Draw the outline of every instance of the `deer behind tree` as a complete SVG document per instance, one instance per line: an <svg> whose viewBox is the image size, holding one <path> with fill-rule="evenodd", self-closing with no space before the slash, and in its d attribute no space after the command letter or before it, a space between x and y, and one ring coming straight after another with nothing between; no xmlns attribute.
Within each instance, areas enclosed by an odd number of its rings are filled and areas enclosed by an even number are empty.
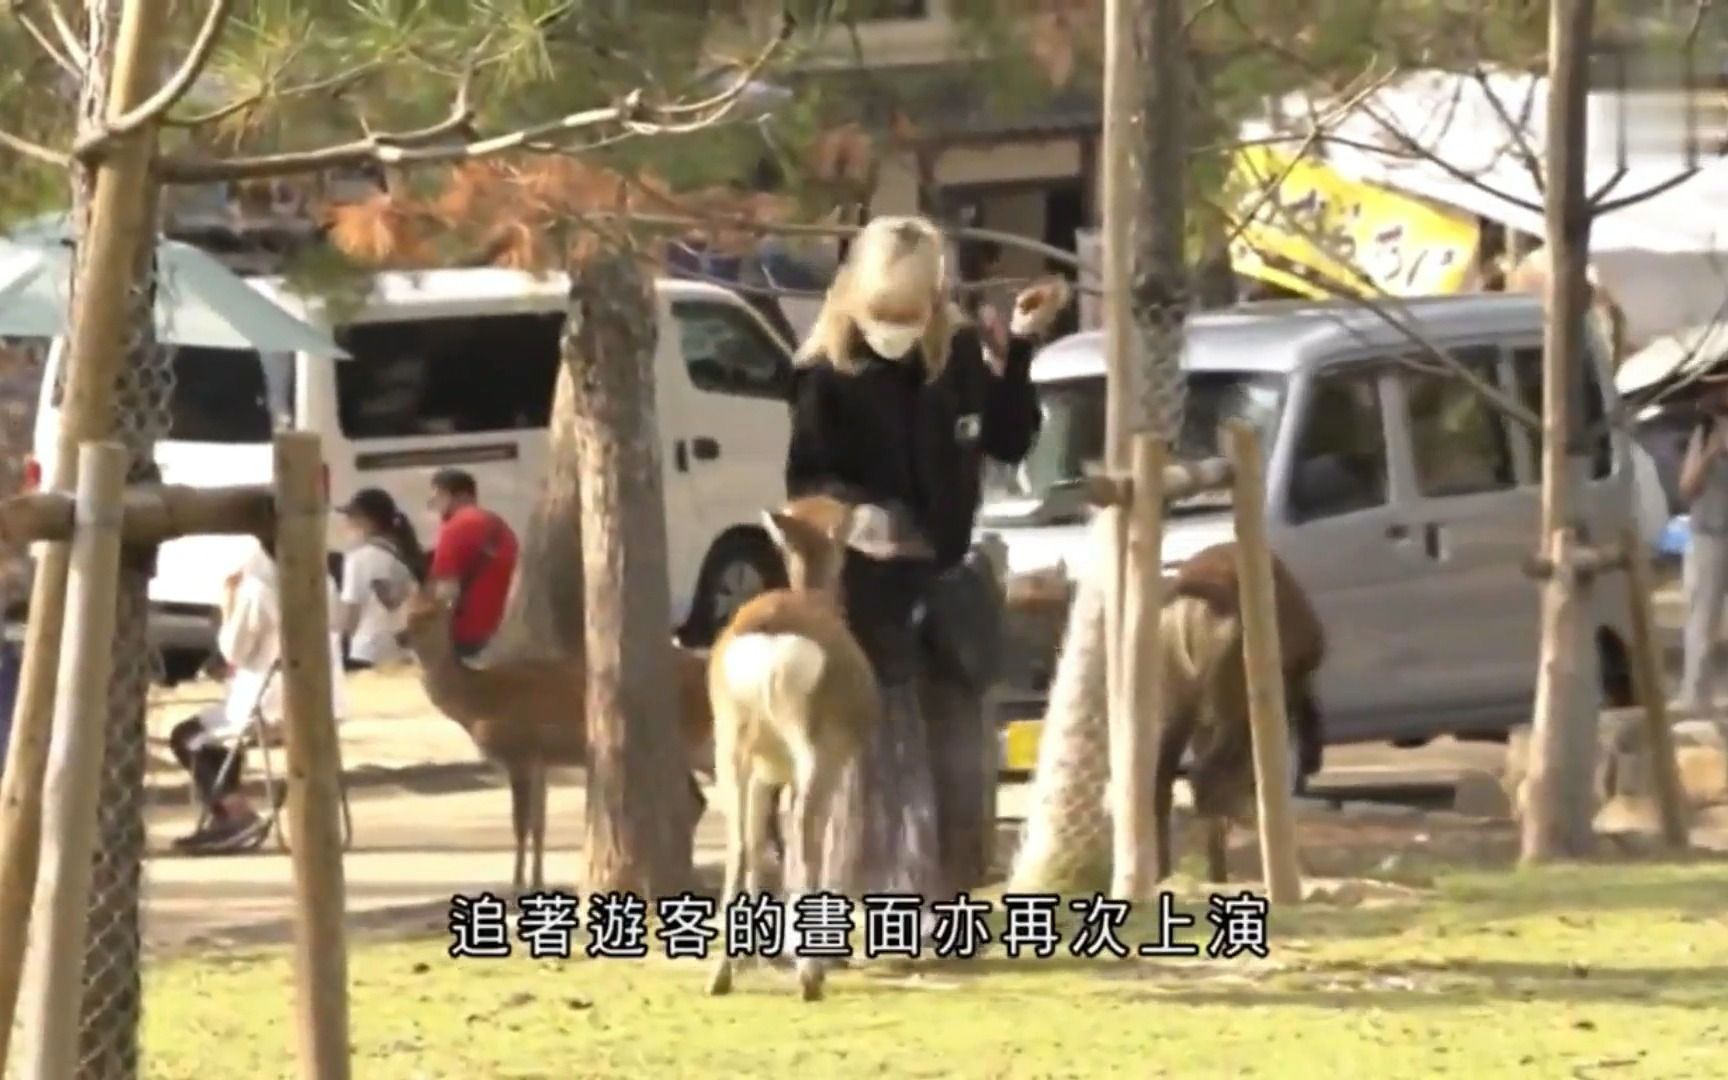
<svg viewBox="0 0 1728 1080"><path fill-rule="evenodd" d="M1162 610L1160 639L1166 666L1164 717L1160 728L1155 781L1154 827L1159 877L1168 877L1172 868L1171 827L1172 787L1184 749L1193 748L1193 758L1188 775L1196 814L1205 823L1209 879L1217 883L1226 880L1226 830L1253 787L1252 746L1235 542L1226 542L1202 550L1180 565ZM1289 722L1301 754L1300 773L1310 772L1323 745L1322 721L1312 682L1325 656L1324 632L1308 598L1289 570L1273 555L1276 618Z"/></svg>
<svg viewBox="0 0 1728 1080"><path fill-rule="evenodd" d="M807 896L821 887L841 892L823 858L823 838L842 767L858 752L881 717L880 693L871 664L847 626L841 599L841 576L851 507L820 495L793 501L780 511L764 514L765 524L785 558L789 587L761 594L741 607L712 649L708 678L713 717L717 788L723 793L729 822L724 904L730 904L747 882L751 892L761 891L770 820L775 813L778 787L789 784L793 792L790 836L799 892ZM820 960L805 957L796 962L805 1000L820 999L824 972ZM710 994L728 993L732 983L732 958L722 953L710 981Z"/></svg>
<svg viewBox="0 0 1728 1080"><path fill-rule="evenodd" d="M542 888L548 766L587 766L588 734L585 720L586 668L579 658L514 660L483 668L469 666L456 654L450 630L451 608L424 587L407 601L407 643L418 660L423 687L433 706L464 729L484 757L502 766L509 777L516 848L513 881L517 893L523 889L526 855L532 839L533 861L529 887ZM705 656L673 645L679 680L680 730L693 768L704 765L713 728L703 687ZM694 830L706 803L692 775L690 828Z"/></svg>

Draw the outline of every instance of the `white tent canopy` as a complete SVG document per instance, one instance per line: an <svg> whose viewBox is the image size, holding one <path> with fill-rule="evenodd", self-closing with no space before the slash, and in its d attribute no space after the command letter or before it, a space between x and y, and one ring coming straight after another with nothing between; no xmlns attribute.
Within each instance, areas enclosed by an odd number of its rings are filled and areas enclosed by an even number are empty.
<svg viewBox="0 0 1728 1080"><path fill-rule="evenodd" d="M1655 191L1648 198L1601 214L1592 225L1591 249L1598 276L1626 313L1628 335L1635 343L1723 317L1728 283L1728 158L1698 156L1690 163L1682 140L1670 129L1684 129L1684 109L1675 100L1656 111L1617 95L1595 94L1590 103L1591 146L1585 188L1612 200ZM1383 87L1344 115L1324 121L1326 162L1348 177L1431 199L1535 236L1543 236L1542 195L1525 162L1526 152L1542 156L1547 79L1524 75L1468 75L1420 71ZM1287 116L1310 116L1309 106L1291 99L1280 110ZM1639 145L1622 153L1622 132Z"/></svg>

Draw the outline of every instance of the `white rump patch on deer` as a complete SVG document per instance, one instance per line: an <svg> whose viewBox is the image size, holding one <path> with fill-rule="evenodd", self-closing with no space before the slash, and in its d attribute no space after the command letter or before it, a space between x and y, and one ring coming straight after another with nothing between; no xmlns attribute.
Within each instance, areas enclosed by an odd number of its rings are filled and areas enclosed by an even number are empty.
<svg viewBox="0 0 1728 1080"><path fill-rule="evenodd" d="M759 715L770 722L789 708L797 709L810 699L821 679L827 662L823 647L809 638L795 634L750 633L731 640L722 661L725 683L734 700L741 704L755 704L761 711Z"/></svg>

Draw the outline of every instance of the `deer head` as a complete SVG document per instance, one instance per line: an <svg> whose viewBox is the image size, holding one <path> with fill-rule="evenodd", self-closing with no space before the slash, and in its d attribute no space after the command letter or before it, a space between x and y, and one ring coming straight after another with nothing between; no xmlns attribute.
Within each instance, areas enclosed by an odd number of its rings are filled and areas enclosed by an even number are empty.
<svg viewBox="0 0 1728 1080"><path fill-rule="evenodd" d="M764 511L763 524L780 551L786 567L789 586L795 590L839 595L841 576L852 519L852 506L827 496L810 496L794 500L778 511Z"/></svg>

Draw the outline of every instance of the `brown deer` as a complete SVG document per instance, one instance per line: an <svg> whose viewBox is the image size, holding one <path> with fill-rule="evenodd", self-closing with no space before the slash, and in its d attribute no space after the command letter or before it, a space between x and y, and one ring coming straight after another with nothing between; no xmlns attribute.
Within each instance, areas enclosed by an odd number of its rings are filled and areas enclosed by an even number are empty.
<svg viewBox="0 0 1728 1080"><path fill-rule="evenodd" d="M1235 542L1205 548L1179 566L1162 608L1160 640L1166 663L1164 721L1159 732L1155 778L1154 829L1158 875L1166 878L1172 870L1171 825L1172 787L1184 750L1192 744L1193 758L1188 774L1196 815L1204 822L1209 881L1226 881L1226 842L1229 823L1253 789L1252 753ZM1292 749L1301 776L1316 769L1323 744L1322 722L1312 682L1324 658L1324 632L1306 594L1277 556L1272 558L1277 624L1289 722L1296 739Z"/></svg>
<svg viewBox="0 0 1728 1080"><path fill-rule="evenodd" d="M840 772L880 721L882 707L873 668L846 623L841 597L841 578L852 507L824 496L796 499L778 512L766 512L763 520L785 559L789 586L758 595L740 608L712 649L708 678L714 724L716 787L727 795L728 842L723 903L730 905L747 882L752 893L762 890L769 823L776 811L775 793L782 784L792 786L791 848L800 872L795 890L807 896L819 887L836 888L832 867L823 866L823 838ZM816 958L800 957L796 964L804 1001L820 1000L825 968ZM708 993L729 993L733 977L732 958L723 952L713 972Z"/></svg>
<svg viewBox="0 0 1728 1080"><path fill-rule="evenodd" d="M406 639L419 662L422 685L433 706L464 729L485 758L502 766L509 778L515 839L514 890L522 893L528 842L532 839L533 857L529 888L542 889L548 767L586 765L585 668L580 659L522 659L482 668L468 666L455 652L450 631L451 607L423 587L406 602ZM694 769L706 765L713 729L705 689L706 656L673 645L679 677L680 731ZM689 782L694 801L690 828L694 829L706 805L694 774Z"/></svg>

